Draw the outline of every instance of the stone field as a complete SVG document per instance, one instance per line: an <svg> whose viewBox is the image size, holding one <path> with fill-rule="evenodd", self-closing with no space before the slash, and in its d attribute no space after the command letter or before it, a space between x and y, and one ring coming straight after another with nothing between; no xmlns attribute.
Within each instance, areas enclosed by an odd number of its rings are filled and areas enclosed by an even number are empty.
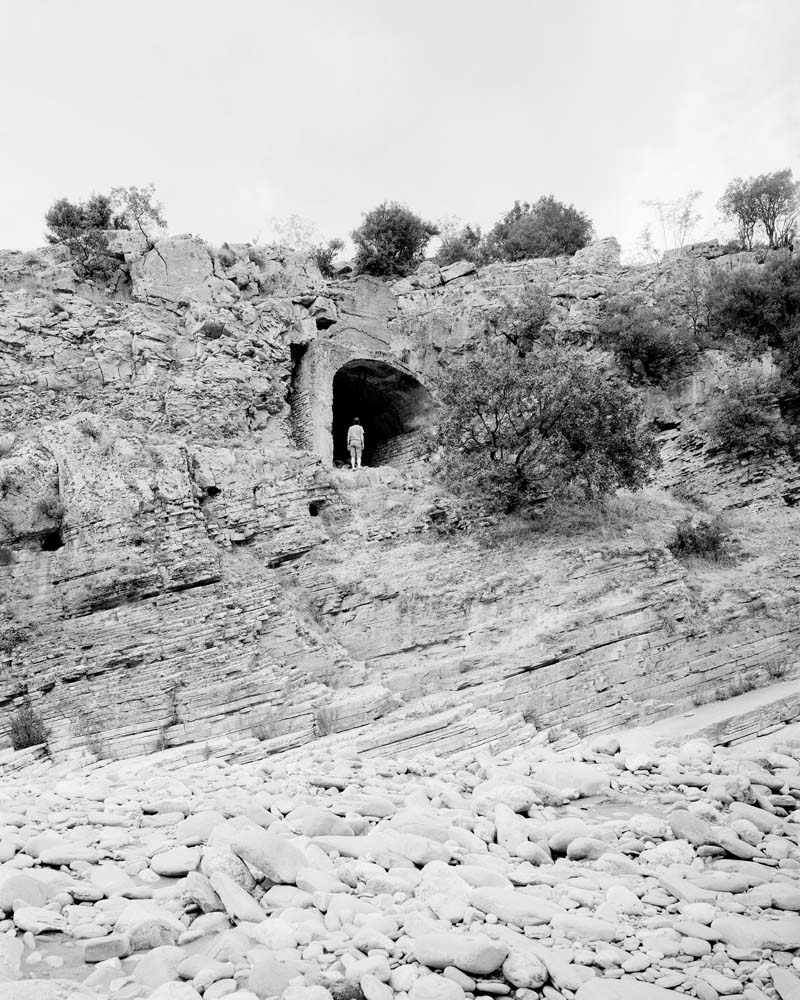
<svg viewBox="0 0 800 1000"><path fill-rule="evenodd" d="M451 757L368 757L324 739L302 750L239 764L212 757L189 765L167 753L78 767L20 753L4 755L0 798L0 1000L217 1000L232 995L238 1000L483 1000L506 996L524 1000L657 1000L680 996L798 999L800 990L800 742L789 729L768 751L750 743L723 750L700 738L664 748L627 751L615 735L591 736L569 750L555 751L543 734L510 751L464 751Z"/></svg>

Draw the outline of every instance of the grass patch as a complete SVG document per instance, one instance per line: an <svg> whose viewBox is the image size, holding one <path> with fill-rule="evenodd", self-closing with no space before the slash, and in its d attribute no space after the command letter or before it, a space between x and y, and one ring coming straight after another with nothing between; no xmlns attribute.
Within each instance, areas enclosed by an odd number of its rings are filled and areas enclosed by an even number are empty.
<svg viewBox="0 0 800 1000"><path fill-rule="evenodd" d="M11 739L14 750L19 750L47 743L47 730L41 717L27 699L11 717Z"/></svg>
<svg viewBox="0 0 800 1000"><path fill-rule="evenodd" d="M676 558L683 559L694 557L717 562L730 556L730 533L721 518L717 517L695 521L688 514L684 519L676 524L672 537L667 541L667 547Z"/></svg>

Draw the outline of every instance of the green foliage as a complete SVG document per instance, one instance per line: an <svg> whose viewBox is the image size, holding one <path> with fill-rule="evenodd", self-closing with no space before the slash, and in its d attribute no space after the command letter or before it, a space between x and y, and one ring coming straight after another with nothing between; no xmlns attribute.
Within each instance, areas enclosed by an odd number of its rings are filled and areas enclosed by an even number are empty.
<svg viewBox="0 0 800 1000"><path fill-rule="evenodd" d="M626 383L593 369L586 361L563 349L549 348L521 356L508 344L496 343L448 366L438 380L437 389L442 411L439 429L443 477L453 490L494 510L531 514L537 505L576 493L591 497L607 495L619 487L637 489L644 485L661 460L652 432L645 427L643 402Z"/></svg>
<svg viewBox="0 0 800 1000"><path fill-rule="evenodd" d="M337 253L343 249L344 245L344 241L338 238L330 239L327 243L315 246L312 250L312 257L317 265L323 277L330 278L334 276L335 272L332 265Z"/></svg>
<svg viewBox="0 0 800 1000"><path fill-rule="evenodd" d="M427 244L438 232L437 226L422 219L405 206L395 202L385 202L366 214L362 223L351 235L357 249L355 263L358 272L385 277L401 277L410 273L422 262Z"/></svg>
<svg viewBox="0 0 800 1000"><path fill-rule="evenodd" d="M40 715L34 709L27 699L11 717L11 739L14 750L18 750L47 743L47 730Z"/></svg>
<svg viewBox="0 0 800 1000"><path fill-rule="evenodd" d="M530 258L571 255L587 245L593 234L592 220L573 206L557 201L551 195L539 198L534 204L515 202L514 207L497 222L486 237L485 252L487 259L513 261Z"/></svg>
<svg viewBox="0 0 800 1000"><path fill-rule="evenodd" d="M678 558L697 557L714 561L718 561L728 554L729 534L723 522L719 517L693 522L692 517L688 515L676 524L672 538L666 543L669 550Z"/></svg>
<svg viewBox="0 0 800 1000"><path fill-rule="evenodd" d="M728 452L739 453L745 451L761 455L768 455L790 443L792 434L780 414L775 393L776 382L759 375L744 375L730 385L721 399L712 409L706 428L708 435L714 443Z"/></svg>
<svg viewBox="0 0 800 1000"><path fill-rule="evenodd" d="M602 306L599 328L605 343L614 353L619 364L630 376L662 386L692 369L699 352L698 344L692 333L676 326L674 320L662 306L649 302L640 292L624 296L610 297Z"/></svg>
<svg viewBox="0 0 800 1000"><path fill-rule="evenodd" d="M747 250L753 249L756 232L762 232L770 248L790 246L797 234L797 223L800 210L800 182L793 181L791 169L786 169L745 179L737 178L729 183L718 205L724 217L736 223L738 237L742 247Z"/></svg>
<svg viewBox="0 0 800 1000"><path fill-rule="evenodd" d="M436 263L442 267L463 260L479 263L483 260L482 247L482 236L480 227L467 224L459 228L453 225L446 224L441 228L442 242L435 258Z"/></svg>

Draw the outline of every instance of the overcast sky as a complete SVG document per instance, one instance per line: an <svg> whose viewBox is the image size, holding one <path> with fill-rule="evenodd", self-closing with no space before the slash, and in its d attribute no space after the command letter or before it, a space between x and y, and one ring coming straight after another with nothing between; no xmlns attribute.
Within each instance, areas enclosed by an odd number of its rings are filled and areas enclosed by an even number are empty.
<svg viewBox="0 0 800 1000"><path fill-rule="evenodd" d="M143 0L125 4L98 0L0 0L0 128L0 247L27 249L43 244L43 213L58 196L81 199L116 185L155 183L172 233L193 232L214 242L264 239L272 218L294 214L315 221L324 237L347 236L367 210L386 199L400 201L431 220L453 216L488 227L514 203L550 193L589 214L599 236L613 235L631 247L648 218L641 200L675 198L694 188L703 190L698 238L715 229L715 204L729 179L789 167L800 177L800 86L798 82L799 0L405 0L395 3L372 0Z"/></svg>

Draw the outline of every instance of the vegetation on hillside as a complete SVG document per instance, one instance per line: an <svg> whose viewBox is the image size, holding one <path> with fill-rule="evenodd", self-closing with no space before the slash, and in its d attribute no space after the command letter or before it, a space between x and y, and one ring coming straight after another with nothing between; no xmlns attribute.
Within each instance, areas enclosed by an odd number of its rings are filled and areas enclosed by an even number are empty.
<svg viewBox="0 0 800 1000"><path fill-rule="evenodd" d="M620 487L642 488L660 462L657 444L644 421L643 403L637 393L621 379L596 371L586 360L561 347L546 347L520 355L511 344L496 340L467 357L450 363L438 380L437 387L441 411L438 440L442 450L441 472L445 481L454 491L495 511L532 514L538 505L572 496L601 497Z"/></svg>
<svg viewBox="0 0 800 1000"><path fill-rule="evenodd" d="M108 194L93 194L86 202L73 202L66 198L58 199L45 213L46 237L50 244L64 246L67 250L73 267L80 278L107 278L119 267L120 257L111 251L107 234L108 230L121 229L138 231L145 239L148 247L152 247L155 231L166 226L162 204L156 200L154 186L142 187L116 187Z"/></svg>
<svg viewBox="0 0 800 1000"><path fill-rule="evenodd" d="M794 181L790 168L745 179L736 178L728 184L718 206L724 217L736 224L738 238L744 250L753 249L758 237L763 237L770 248L791 246L797 236L798 218L800 214L800 182Z"/></svg>
<svg viewBox="0 0 800 1000"><path fill-rule="evenodd" d="M439 233L438 227L433 223L426 221L399 202L385 202L365 214L361 225L350 234L356 246L355 266L359 272L384 277L403 277L417 268L424 258L425 250L431 238Z"/></svg>
<svg viewBox="0 0 800 1000"><path fill-rule="evenodd" d="M622 369L634 380L664 385L693 369L699 352L698 341L693 331L680 324L680 317L665 303L651 300L643 293L610 296L602 305L599 328L604 344L613 351Z"/></svg>

